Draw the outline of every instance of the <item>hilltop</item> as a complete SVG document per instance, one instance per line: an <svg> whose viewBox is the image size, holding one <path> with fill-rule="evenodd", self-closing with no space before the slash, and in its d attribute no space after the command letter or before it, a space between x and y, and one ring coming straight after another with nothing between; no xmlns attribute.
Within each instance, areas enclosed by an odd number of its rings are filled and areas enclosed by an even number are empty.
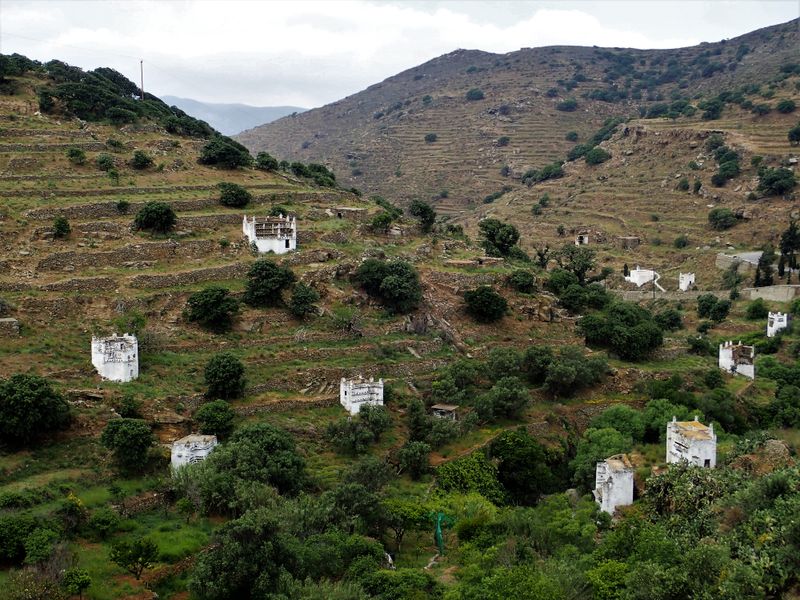
<svg viewBox="0 0 800 600"><path fill-rule="evenodd" d="M777 76L782 65L797 61L798 20L726 40L671 50L642 50L617 48L563 47L528 48L502 55L473 50L458 50L398 74L342 100L241 133L237 139L253 151L265 150L287 160L323 162L333 168L345 184L404 203L416 198L434 202L440 211L457 214L506 186L516 186L526 172L563 159L574 145L588 140L609 116L634 117L660 103L709 96L750 83L763 83ZM565 138L571 131L578 135L574 142ZM576 105L563 104L574 98ZM466 99L472 89L474 100Z"/></svg>

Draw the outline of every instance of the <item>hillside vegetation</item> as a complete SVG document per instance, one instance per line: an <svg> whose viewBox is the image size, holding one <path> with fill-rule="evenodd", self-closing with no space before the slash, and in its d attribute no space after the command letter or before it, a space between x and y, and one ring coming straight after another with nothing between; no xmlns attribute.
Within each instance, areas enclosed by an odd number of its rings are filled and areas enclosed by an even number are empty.
<svg viewBox="0 0 800 600"><path fill-rule="evenodd" d="M0 588L8 598L191 598L494 599L797 598L800 398L799 336L791 328L774 339L764 335L768 311L800 312L800 302L754 301L749 286L798 281L797 145L790 132L799 124L800 68L784 57L797 32L785 24L720 44L677 51L681 74L652 88L666 96L673 85L691 99L631 119L628 104L583 99L587 81L575 76L576 111L551 109L565 130L578 132L579 150L561 133L512 164L515 134L492 129L499 162L511 164L511 177L475 170L474 180L435 202L402 174L385 186L364 187L334 153L258 155L154 98L139 99L134 84L107 70L85 73L57 62L40 65L17 56L0 58L0 319ZM651 78L669 78L669 53L646 53L645 65L615 57L636 51L573 48L522 50L502 70L490 54L459 52L397 76L397 86L446 82L454 56L465 63L448 101L434 96L430 110L487 102L495 92L488 78L504 72L510 87L525 56L560 56L541 68L529 108L508 114L466 113L522 126L539 104L567 101L563 88L548 99L550 81L576 74L561 54L586 57L583 69L596 78L652 69ZM719 436L717 470L664 466L664 428L672 416L712 423ZM636 469L635 502L610 520L591 499L595 462L625 451ZM138 335L140 375L128 384L101 381L90 362L90 337L114 332ZM257 257L242 235L242 215L290 214L298 218L298 251ZM340 379L359 376L385 380L385 404L350 419L338 401ZM191 432L214 433L222 442L204 462L169 473L169 444ZM716 345L733 339L756 346L755 382L717 369ZM468 146L437 155L398 149L398 154L445 174L475 159ZM717 252L764 251L756 271L717 268ZM637 264L656 269L667 292L633 288L622 276ZM421 114L401 107L375 119L370 106L370 128L387 119L401 127ZM425 125L414 142L431 153L448 133ZM676 293L678 272L696 272L698 289ZM457 405L456 423L432 417L433 404ZM462 137L481 128L468 119L451 127ZM333 132L304 149L321 152L322 141L358 134ZM317 119L329 107L293 118ZM573 244L586 231L589 245Z"/></svg>

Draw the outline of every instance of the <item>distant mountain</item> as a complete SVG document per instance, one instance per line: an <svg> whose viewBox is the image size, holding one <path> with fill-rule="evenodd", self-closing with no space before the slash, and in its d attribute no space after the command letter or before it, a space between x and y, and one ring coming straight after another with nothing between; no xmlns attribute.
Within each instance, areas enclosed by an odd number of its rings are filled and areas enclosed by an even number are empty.
<svg viewBox="0 0 800 600"><path fill-rule="evenodd" d="M291 114L305 112L304 108L288 106L266 107L260 107L241 104L207 103L191 99L169 96L162 96L164 102L178 107L191 116L204 120L225 135L233 135L256 126L268 123Z"/></svg>

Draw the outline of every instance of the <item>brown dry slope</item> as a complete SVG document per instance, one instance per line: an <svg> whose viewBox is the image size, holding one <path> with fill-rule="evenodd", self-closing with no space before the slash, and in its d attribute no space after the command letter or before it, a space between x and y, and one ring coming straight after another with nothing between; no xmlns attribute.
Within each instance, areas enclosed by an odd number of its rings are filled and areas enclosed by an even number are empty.
<svg viewBox="0 0 800 600"><path fill-rule="evenodd" d="M797 62L798 20L720 42L673 50L649 50L554 47L525 49L502 55L470 50L457 50L399 74L335 103L243 132L237 139L254 151L265 150L283 159L322 162L332 167L343 183L402 202L417 197L435 200L441 213L457 212L509 184L513 185L528 168L539 168L564 156L573 144L565 139L566 132L576 131L582 143L611 115L637 116L640 109L679 97L688 98L774 78L783 64ZM579 104L574 112L557 110L557 104L574 97ZM470 89L482 90L484 99L469 101L465 96ZM501 175L501 167L510 166L511 177ZM429 132L437 135L436 142L424 141ZM500 137L509 137L507 145L500 144Z"/></svg>

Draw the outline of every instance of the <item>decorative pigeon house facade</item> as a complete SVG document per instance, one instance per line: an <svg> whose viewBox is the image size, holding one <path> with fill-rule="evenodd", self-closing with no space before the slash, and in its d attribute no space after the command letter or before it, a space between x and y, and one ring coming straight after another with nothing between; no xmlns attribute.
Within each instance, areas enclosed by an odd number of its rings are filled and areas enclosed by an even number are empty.
<svg viewBox="0 0 800 600"><path fill-rule="evenodd" d="M171 450L171 465L174 471L188 464L192 464L203 461L211 452L218 442L216 436L212 435L208 435L192 434L173 442Z"/></svg>
<svg viewBox="0 0 800 600"><path fill-rule="evenodd" d="M740 342L735 344L731 341L727 341L719 346L719 353L718 364L719 368L729 373L742 375L751 379L755 379L755 369L754 364L755 354L755 350L754 346L748 346L744 345Z"/></svg>
<svg viewBox="0 0 800 600"><path fill-rule="evenodd" d="M107 337L92 337L91 346L91 356L92 364L103 379L119 382L128 382L137 378L139 373L138 358L138 342L136 336L127 333L120 335L114 334Z"/></svg>
<svg viewBox="0 0 800 600"><path fill-rule="evenodd" d="M383 402L384 384L381 378L377 382L372 378L366 380L362 378L352 379L348 379L342 378L340 384L340 402L345 409L352 415L357 415L360 411L361 407L366 404L382 406Z"/></svg>
<svg viewBox="0 0 800 600"><path fill-rule="evenodd" d="M296 250L297 235L296 218L285 215L261 217L254 216L249 218L245 215L243 219L243 233L250 243L256 245L259 253L273 252L277 254L284 254Z"/></svg>
<svg viewBox="0 0 800 600"><path fill-rule="evenodd" d="M707 426L699 422L695 416L694 421L678 422L674 416L672 422L667 424L666 435L666 462L672 464L679 463L684 461L696 466L708 468L716 468L716 447L717 437L713 429L713 425Z"/></svg>
<svg viewBox="0 0 800 600"><path fill-rule="evenodd" d="M789 314L777 312L776 313L768 312L767 331L767 337L774 337L781 331L787 329L789 322Z"/></svg>
<svg viewBox="0 0 800 600"><path fill-rule="evenodd" d="M634 470L627 454L620 454L608 458L604 461L596 463L596 485L593 493L595 500L603 512L613 514L618 506L626 506L633 503L634 481Z"/></svg>
<svg viewBox="0 0 800 600"><path fill-rule="evenodd" d="M695 273L679 273L679 289L685 292L694 287L695 283Z"/></svg>

